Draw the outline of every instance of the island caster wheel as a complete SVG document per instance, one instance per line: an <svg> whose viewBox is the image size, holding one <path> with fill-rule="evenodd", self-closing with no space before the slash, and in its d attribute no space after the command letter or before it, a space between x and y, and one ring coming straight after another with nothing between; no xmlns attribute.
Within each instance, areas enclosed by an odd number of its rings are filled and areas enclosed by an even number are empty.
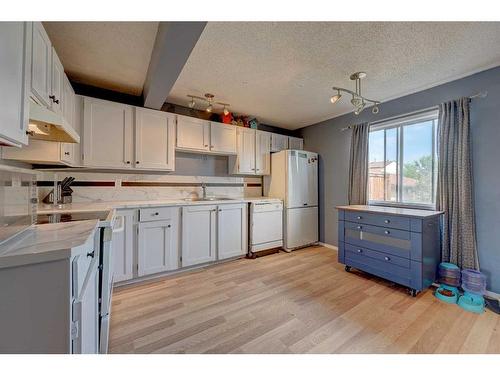
<svg viewBox="0 0 500 375"><path fill-rule="evenodd" d="M345 269L345 271L348 272L352 271L351 270L351 266L347 266L346 264Z"/></svg>
<svg viewBox="0 0 500 375"><path fill-rule="evenodd" d="M409 293L412 297L416 297L418 292L416 291L418 290L413 289L409 289Z"/></svg>

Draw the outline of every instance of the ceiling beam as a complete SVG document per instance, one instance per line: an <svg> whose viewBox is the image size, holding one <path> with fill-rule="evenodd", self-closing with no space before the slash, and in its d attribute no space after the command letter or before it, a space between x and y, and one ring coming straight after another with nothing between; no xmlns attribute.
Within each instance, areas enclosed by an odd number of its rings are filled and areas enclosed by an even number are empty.
<svg viewBox="0 0 500 375"><path fill-rule="evenodd" d="M197 42L206 25L206 22L160 22L143 90L144 106L150 108L160 110L180 74L190 54Z"/></svg>

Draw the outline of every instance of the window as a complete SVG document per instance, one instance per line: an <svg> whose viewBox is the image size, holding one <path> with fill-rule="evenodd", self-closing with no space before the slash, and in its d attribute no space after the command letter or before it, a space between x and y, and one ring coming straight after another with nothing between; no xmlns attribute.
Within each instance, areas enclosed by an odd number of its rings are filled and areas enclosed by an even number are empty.
<svg viewBox="0 0 500 375"><path fill-rule="evenodd" d="M369 145L369 203L374 204L385 204L430 207L435 207L435 193L437 169L436 140L436 132L438 117L437 110L423 113L401 117L394 120L390 120L370 126Z"/></svg>

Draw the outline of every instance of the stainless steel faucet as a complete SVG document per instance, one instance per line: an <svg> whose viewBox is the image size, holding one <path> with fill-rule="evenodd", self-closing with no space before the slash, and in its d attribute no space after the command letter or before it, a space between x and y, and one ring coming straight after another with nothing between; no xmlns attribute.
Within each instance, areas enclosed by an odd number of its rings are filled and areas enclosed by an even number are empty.
<svg viewBox="0 0 500 375"><path fill-rule="evenodd" d="M202 191L203 191L203 195L202 198L205 199L206 199L206 187L207 189L206 183L203 182L201 185Z"/></svg>

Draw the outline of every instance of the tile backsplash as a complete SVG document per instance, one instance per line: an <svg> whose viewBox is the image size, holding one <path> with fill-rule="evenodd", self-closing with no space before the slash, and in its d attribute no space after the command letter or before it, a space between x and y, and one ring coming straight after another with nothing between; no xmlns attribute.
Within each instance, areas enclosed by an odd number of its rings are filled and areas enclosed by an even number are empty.
<svg viewBox="0 0 500 375"><path fill-rule="evenodd" d="M207 187L207 195L227 197L262 196L262 177L208 176L195 176L159 174L140 174L122 173L114 171L106 172L94 172L88 171L66 170L64 171L38 171L38 183L39 199L41 200L52 190L54 180L60 181L66 177L72 176L76 178L71 187L73 191L73 202L117 201L128 200L175 199L187 198L192 192L201 196L202 192L201 184L205 183Z"/></svg>

